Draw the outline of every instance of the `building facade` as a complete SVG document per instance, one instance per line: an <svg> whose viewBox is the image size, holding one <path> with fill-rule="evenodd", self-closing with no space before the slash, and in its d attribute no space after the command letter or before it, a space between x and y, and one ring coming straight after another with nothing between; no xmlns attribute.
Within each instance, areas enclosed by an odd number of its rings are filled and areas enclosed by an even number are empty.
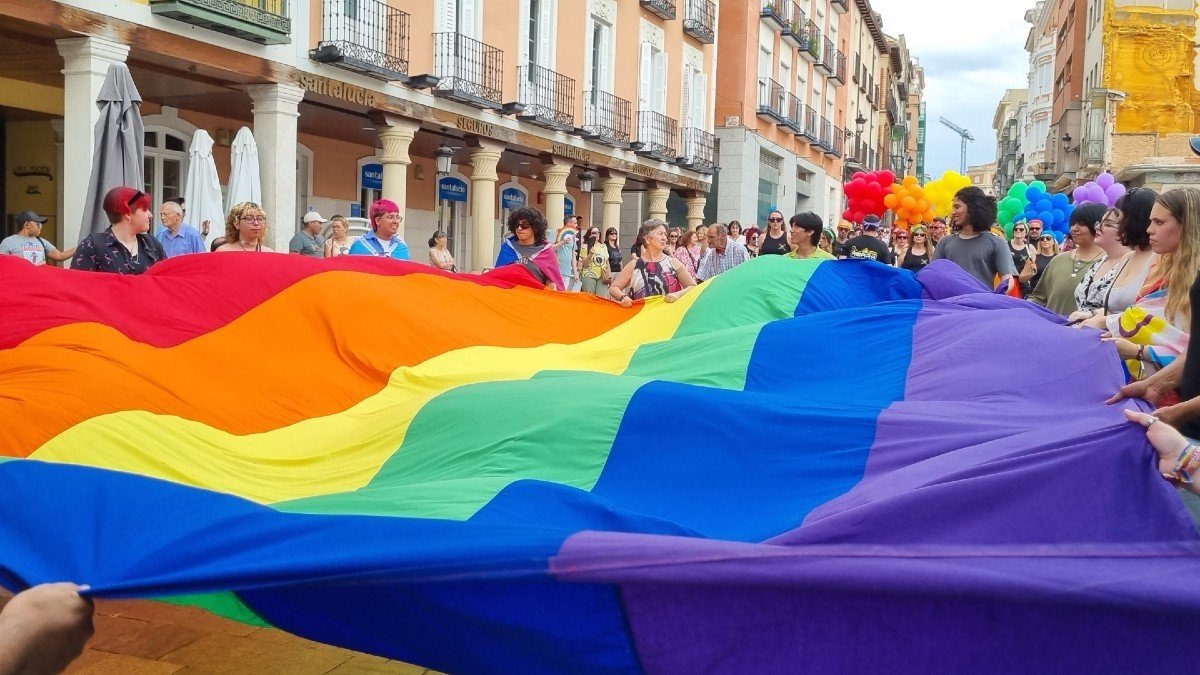
<svg viewBox="0 0 1200 675"><path fill-rule="evenodd" d="M1053 7L1050 0L1038 0L1033 8L1025 12L1025 19L1031 26L1025 46L1029 56L1028 91L1028 102L1019 118L1021 153L1017 162L1023 166L1019 180L1028 181L1034 180L1036 176L1053 177L1054 165L1053 156L1047 157L1047 147L1053 110L1054 84L1055 40L1057 34L1054 21Z"/></svg>
<svg viewBox="0 0 1200 675"><path fill-rule="evenodd" d="M842 174L847 139L845 134L849 73L847 54L851 38L847 0L721 0L715 118L722 176L717 179L715 219L723 221L739 220L745 228L753 224L765 225L768 212L775 207L787 213L815 211L828 221L840 213Z"/></svg>
<svg viewBox="0 0 1200 675"><path fill-rule="evenodd" d="M884 100L880 97L879 76L888 61L888 43L882 28L882 19L878 13L872 10L870 4L865 1L855 3L850 14L851 49L853 57L850 92L845 126L847 130L847 153L843 175L845 180L858 171L874 171L880 169L880 153L879 142L882 132Z"/></svg>
<svg viewBox="0 0 1200 675"><path fill-rule="evenodd" d="M882 71L880 98L884 101L883 112L885 120L882 125L884 133L881 139L882 164L899 176L916 175L918 154L922 155L921 165L923 170L923 147L920 136L922 101L924 82L923 71L908 49L905 37L901 34L898 38L886 37L888 46L888 58Z"/></svg>
<svg viewBox="0 0 1200 675"><path fill-rule="evenodd" d="M988 195L993 197L997 195L996 183L997 163L992 162L981 165L974 165L968 166L966 176L972 186L978 187Z"/></svg>
<svg viewBox="0 0 1200 675"><path fill-rule="evenodd" d="M5 213L31 208L52 218L45 232L63 249L77 242L93 148L96 97L110 63L126 62L143 99L141 111L146 129L145 189L158 201L181 194L189 170L188 145L195 130L204 129L218 142L213 154L222 184L229 179L229 138L243 125L252 129L259 148L264 206L271 220L271 244L284 248L306 208L357 216L373 198L387 197L402 206L402 233L417 251L435 229L446 229L460 269L478 271L492 265L508 211L525 204L542 209L554 226L568 213L581 214L586 222L619 229L627 242L643 217L668 217L680 225L700 223L716 166L713 118L717 5L711 0L320 0L213 2L197 0L64 0L0 5L0 116L3 120ZM439 171L438 156L450 157L448 170Z"/></svg>
<svg viewBox="0 0 1200 675"><path fill-rule="evenodd" d="M1005 195L1010 187L1019 179L1023 169L1021 159L1021 119L1027 108L1029 92L1027 89L1008 89L997 106L993 119L993 128L996 133L996 166L994 184L995 195Z"/></svg>

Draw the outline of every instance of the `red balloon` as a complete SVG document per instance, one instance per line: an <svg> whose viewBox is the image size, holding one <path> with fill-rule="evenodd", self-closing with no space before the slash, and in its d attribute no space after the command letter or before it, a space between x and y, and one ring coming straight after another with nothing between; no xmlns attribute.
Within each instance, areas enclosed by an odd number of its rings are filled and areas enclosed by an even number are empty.
<svg viewBox="0 0 1200 675"><path fill-rule="evenodd" d="M892 185L895 181L895 174L889 170L883 170L878 173L878 182L885 187Z"/></svg>
<svg viewBox="0 0 1200 675"><path fill-rule="evenodd" d="M852 220L856 222L860 222L864 219L866 214L863 211L859 210L854 212Z"/></svg>
<svg viewBox="0 0 1200 675"><path fill-rule="evenodd" d="M863 212L868 213L874 213L876 206L876 202L868 198L860 201L859 207Z"/></svg>
<svg viewBox="0 0 1200 675"><path fill-rule="evenodd" d="M868 175L862 171L858 171L853 174L851 178L852 180L860 178L863 178Z"/></svg>
<svg viewBox="0 0 1200 675"><path fill-rule="evenodd" d="M853 212L847 208L842 214L842 220L852 220Z"/></svg>

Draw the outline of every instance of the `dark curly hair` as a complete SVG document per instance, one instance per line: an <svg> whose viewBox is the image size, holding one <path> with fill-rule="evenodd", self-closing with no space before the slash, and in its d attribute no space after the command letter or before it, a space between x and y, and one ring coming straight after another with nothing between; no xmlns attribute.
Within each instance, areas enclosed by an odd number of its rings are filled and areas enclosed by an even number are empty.
<svg viewBox="0 0 1200 675"><path fill-rule="evenodd" d="M1149 249L1150 244L1148 230L1151 210L1158 197L1158 193L1148 188L1140 187L1132 189L1118 200L1115 206L1121 211L1122 215L1118 236L1124 246L1144 251Z"/></svg>
<svg viewBox="0 0 1200 675"><path fill-rule="evenodd" d="M523 207L514 211L509 215L506 226L511 235L515 236L517 223L523 220L533 228L535 237L535 244L545 245L547 242L547 236L548 224L543 214L535 208L529 207Z"/></svg>
<svg viewBox="0 0 1200 675"><path fill-rule="evenodd" d="M988 196L980 187L969 186L961 189L955 194L955 198L964 203L967 208L970 229L976 233L985 233L990 231L997 218L997 203L994 197Z"/></svg>

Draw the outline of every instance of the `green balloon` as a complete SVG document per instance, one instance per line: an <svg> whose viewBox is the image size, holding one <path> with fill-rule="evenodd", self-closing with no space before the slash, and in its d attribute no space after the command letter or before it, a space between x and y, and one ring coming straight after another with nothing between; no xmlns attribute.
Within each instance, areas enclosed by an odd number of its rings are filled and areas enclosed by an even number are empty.
<svg viewBox="0 0 1200 675"><path fill-rule="evenodd" d="M1047 192L1046 186L1044 182L1039 180L1040 181L1034 181L1029 184L1029 188L1035 188L1043 192Z"/></svg>
<svg viewBox="0 0 1200 675"><path fill-rule="evenodd" d="M1013 235L1013 229L1014 225L1011 221L1011 213L1010 216L1010 223L1004 224L1004 228L1006 239L1012 240Z"/></svg>
<svg viewBox="0 0 1200 675"><path fill-rule="evenodd" d="M1029 187L1028 184L1019 181L1013 184L1009 191L1008 196L1019 199L1023 199Z"/></svg>
<svg viewBox="0 0 1200 675"><path fill-rule="evenodd" d="M998 212L998 222L1002 225L1006 226L1006 231L1008 231L1011 239L1011 230L1013 219L1013 213L1006 210L1002 210Z"/></svg>

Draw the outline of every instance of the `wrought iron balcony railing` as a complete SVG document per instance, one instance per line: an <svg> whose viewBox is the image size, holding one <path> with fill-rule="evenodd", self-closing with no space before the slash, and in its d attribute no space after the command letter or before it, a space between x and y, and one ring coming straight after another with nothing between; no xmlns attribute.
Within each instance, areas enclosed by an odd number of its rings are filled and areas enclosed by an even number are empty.
<svg viewBox="0 0 1200 675"><path fill-rule="evenodd" d="M289 44L291 22L287 0L150 0L150 7L153 14L170 18L186 23L261 44Z"/></svg>
<svg viewBox="0 0 1200 675"><path fill-rule="evenodd" d="M761 77L758 81L758 96L757 111L759 115L779 123L784 123L786 119L786 94L782 86L771 78Z"/></svg>
<svg viewBox="0 0 1200 675"><path fill-rule="evenodd" d="M840 128L834 125L831 132L832 154L836 157L842 157L844 153L845 135L844 131Z"/></svg>
<svg viewBox="0 0 1200 675"><path fill-rule="evenodd" d="M641 110L637 112L638 142L640 146L636 153L663 161L674 162L678 159L678 149L679 133L677 120L658 112Z"/></svg>
<svg viewBox="0 0 1200 675"><path fill-rule="evenodd" d="M837 50L834 65L834 70L831 76L831 81L838 85L844 84L846 80L846 56L841 50Z"/></svg>
<svg viewBox="0 0 1200 675"><path fill-rule="evenodd" d="M491 109L502 107L503 55L501 50L461 34L448 32L434 34L434 73L440 80L433 90L434 94L463 102L476 107Z"/></svg>
<svg viewBox="0 0 1200 675"><path fill-rule="evenodd" d="M807 23L808 44L806 49L801 52L803 56L815 62L819 61L821 56L821 30L813 20L809 19Z"/></svg>
<svg viewBox="0 0 1200 675"><path fill-rule="evenodd" d="M788 25L789 19L787 9L784 5L791 4L788 0L761 0L760 17L765 21L774 25L775 28L782 29Z"/></svg>
<svg viewBox="0 0 1200 675"><path fill-rule="evenodd" d="M632 107L629 101L599 90L589 90L584 93L585 103L583 137L614 147L628 147L631 139L631 125Z"/></svg>
<svg viewBox="0 0 1200 675"><path fill-rule="evenodd" d="M1082 156L1082 162L1085 166L1104 165L1104 140L1092 140L1088 139L1083 143Z"/></svg>
<svg viewBox="0 0 1200 675"><path fill-rule="evenodd" d="M716 3L712 0L686 0L686 14L683 24L684 32L705 44L713 44L715 40L716 16Z"/></svg>
<svg viewBox="0 0 1200 675"><path fill-rule="evenodd" d="M575 116L575 81L569 77L535 64L529 64L518 67L519 102L524 105L524 111L518 114L518 119L552 129L568 132L574 130Z"/></svg>
<svg viewBox="0 0 1200 675"><path fill-rule="evenodd" d="M781 37L798 49L805 49L807 45L807 16L794 0L780 0L786 4L788 12L788 20L782 30Z"/></svg>
<svg viewBox="0 0 1200 675"><path fill-rule="evenodd" d="M819 139L818 143L822 150L829 154L833 154L833 124L826 118L822 117L821 122Z"/></svg>
<svg viewBox="0 0 1200 675"><path fill-rule="evenodd" d="M309 56L319 62L332 64L387 81L404 80L408 74L409 52L409 14L389 6L384 0L356 0L352 4L342 0L323 0L322 40Z"/></svg>
<svg viewBox="0 0 1200 675"><path fill-rule="evenodd" d="M682 130L682 156L684 160L684 166L696 171L710 174L715 171L715 136L702 129L689 127Z"/></svg>
<svg viewBox="0 0 1200 675"><path fill-rule="evenodd" d="M814 108L806 105L804 108L804 124L802 130L802 135L807 138L813 143L819 143L820 138L819 119Z"/></svg>
<svg viewBox="0 0 1200 675"><path fill-rule="evenodd" d="M676 4L675 0L640 0L643 7L661 18L668 20L672 20L676 18Z"/></svg>
<svg viewBox="0 0 1200 675"><path fill-rule="evenodd" d="M788 128L795 134L801 134L803 127L803 106L797 96L789 93L786 97L784 126Z"/></svg>
<svg viewBox="0 0 1200 675"><path fill-rule="evenodd" d="M822 39L822 47L820 55L815 64L817 68L823 71L828 75L832 75L834 71L836 56L836 48L833 42L827 37Z"/></svg>

